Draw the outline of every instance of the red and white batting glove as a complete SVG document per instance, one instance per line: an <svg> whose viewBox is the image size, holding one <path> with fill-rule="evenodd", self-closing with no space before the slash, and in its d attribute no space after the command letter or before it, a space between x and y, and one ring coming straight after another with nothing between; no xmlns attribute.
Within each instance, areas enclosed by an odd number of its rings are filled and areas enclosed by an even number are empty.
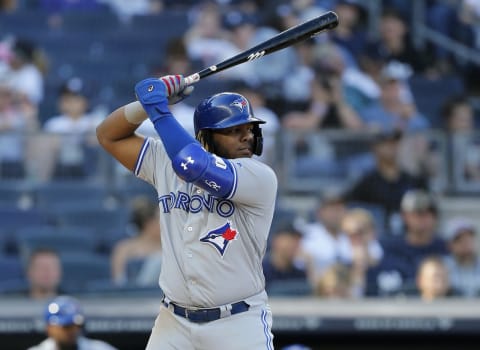
<svg viewBox="0 0 480 350"><path fill-rule="evenodd" d="M167 75L159 78L165 84L166 88L167 96L169 105L175 104L187 97L193 92L194 88L193 86L187 86L184 79L183 75Z"/></svg>

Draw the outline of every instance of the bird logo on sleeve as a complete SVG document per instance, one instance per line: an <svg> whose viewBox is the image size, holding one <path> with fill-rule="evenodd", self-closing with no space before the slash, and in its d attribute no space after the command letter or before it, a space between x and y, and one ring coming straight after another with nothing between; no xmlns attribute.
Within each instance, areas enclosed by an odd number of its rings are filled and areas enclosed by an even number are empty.
<svg viewBox="0 0 480 350"><path fill-rule="evenodd" d="M220 227L209 232L203 237L199 240L202 242L207 243L213 246L220 254L223 257L227 248L231 241L236 240L238 232L233 228L231 226L230 222L227 223Z"/></svg>

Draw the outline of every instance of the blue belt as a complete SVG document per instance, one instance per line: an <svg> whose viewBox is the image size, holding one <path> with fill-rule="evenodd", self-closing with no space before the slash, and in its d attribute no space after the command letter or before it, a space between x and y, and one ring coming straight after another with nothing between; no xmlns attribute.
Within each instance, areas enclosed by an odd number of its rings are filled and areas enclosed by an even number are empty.
<svg viewBox="0 0 480 350"><path fill-rule="evenodd" d="M192 322L199 323L208 322L216 320L232 315L244 312L249 310L249 305L244 301L242 301L216 308L207 308L191 309L180 306L172 302L165 298L163 298L162 303L168 308L170 305L173 309L174 314L186 318Z"/></svg>

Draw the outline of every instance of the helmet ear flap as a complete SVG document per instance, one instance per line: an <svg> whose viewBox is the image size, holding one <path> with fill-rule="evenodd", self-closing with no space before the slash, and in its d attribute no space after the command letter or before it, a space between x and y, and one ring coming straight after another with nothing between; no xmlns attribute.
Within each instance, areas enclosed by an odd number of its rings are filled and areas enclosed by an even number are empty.
<svg viewBox="0 0 480 350"><path fill-rule="evenodd" d="M262 131L259 125L260 124L255 123L253 127L254 143L253 147L254 149L253 153L258 156L262 155L263 147L263 138Z"/></svg>

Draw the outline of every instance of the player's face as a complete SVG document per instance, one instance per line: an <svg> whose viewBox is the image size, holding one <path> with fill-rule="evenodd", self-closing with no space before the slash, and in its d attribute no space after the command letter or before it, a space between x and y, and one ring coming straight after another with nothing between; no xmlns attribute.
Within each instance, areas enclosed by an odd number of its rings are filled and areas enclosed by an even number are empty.
<svg viewBox="0 0 480 350"><path fill-rule="evenodd" d="M47 330L48 336L54 339L61 349L66 349L75 345L79 336L81 331L81 327L77 325L69 325L65 326L55 325L48 325Z"/></svg>
<svg viewBox="0 0 480 350"><path fill-rule="evenodd" d="M215 153L220 156L228 159L241 158L248 158L252 157L253 153L254 136L253 133L253 124L249 123L219 130L213 131L213 141L215 145Z"/></svg>

